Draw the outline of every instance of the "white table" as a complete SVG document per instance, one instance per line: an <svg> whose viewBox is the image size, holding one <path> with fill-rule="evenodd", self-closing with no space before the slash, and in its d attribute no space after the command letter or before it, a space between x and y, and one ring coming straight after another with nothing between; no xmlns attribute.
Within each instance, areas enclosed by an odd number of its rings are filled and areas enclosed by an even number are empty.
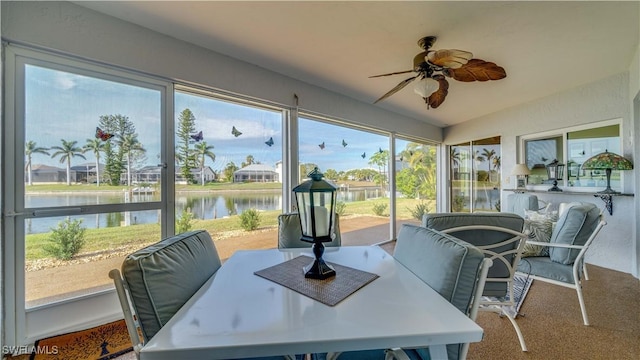
<svg viewBox="0 0 640 360"><path fill-rule="evenodd" d="M302 254L312 256L310 249L268 250L237 251L141 350L141 360L182 359L227 359L249 357L403 347L429 347L433 359L446 359L446 344L482 341L482 329L399 263L389 254L377 246L326 248L324 255L326 261L377 274L378 278L333 307L328 306L254 274L258 270L281 263Z"/></svg>

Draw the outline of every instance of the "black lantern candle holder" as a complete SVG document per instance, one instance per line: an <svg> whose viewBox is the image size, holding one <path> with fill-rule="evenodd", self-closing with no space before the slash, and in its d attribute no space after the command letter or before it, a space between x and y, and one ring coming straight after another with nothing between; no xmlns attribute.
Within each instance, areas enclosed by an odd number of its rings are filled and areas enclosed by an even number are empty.
<svg viewBox="0 0 640 360"><path fill-rule="evenodd" d="M326 279L336 275L335 270L322 259L324 248L323 242L332 242L331 236L335 223L335 204L337 188L333 185L322 179L324 175L316 168L307 176L311 179L300 184L293 189L299 214L302 237L302 241L313 243L312 247L315 259L312 263L304 268L305 278L322 279Z"/></svg>
<svg viewBox="0 0 640 360"><path fill-rule="evenodd" d="M549 181L553 181L553 186L547 190L550 191L561 192L562 190L557 185L559 180L563 179L564 170L565 164L559 163L557 159L553 159L555 160L546 166L546 168Z"/></svg>

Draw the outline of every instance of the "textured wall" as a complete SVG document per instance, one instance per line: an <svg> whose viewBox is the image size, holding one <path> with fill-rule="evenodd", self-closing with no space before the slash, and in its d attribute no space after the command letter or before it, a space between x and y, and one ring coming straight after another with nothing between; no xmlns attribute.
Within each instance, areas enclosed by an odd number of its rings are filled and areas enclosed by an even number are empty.
<svg viewBox="0 0 640 360"><path fill-rule="evenodd" d="M526 104L501 111L458 126L449 127L444 130L444 141L449 144L498 135L502 135L502 180L505 187L509 187L507 180L510 170L516 162L518 149L517 140L519 136L613 119L622 119L622 133L624 154L635 161L638 169L634 145L634 126L631 114L631 103L629 93L629 73L622 73L578 88L563 92ZM634 253L636 249L635 223L636 211L633 198L619 197L614 200L614 210L613 217L606 213L605 218L609 224L603 230L595 241L593 247L586 255L586 261L592 264L624 272L635 274L636 268ZM543 200L552 202L589 201L603 208L604 202L590 195L558 195L536 194ZM634 172L625 172L625 192L634 192Z"/></svg>

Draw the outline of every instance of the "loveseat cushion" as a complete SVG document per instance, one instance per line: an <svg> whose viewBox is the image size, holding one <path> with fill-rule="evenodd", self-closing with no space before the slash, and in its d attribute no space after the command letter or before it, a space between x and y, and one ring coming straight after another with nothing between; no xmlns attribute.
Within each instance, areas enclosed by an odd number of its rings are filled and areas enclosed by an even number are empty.
<svg viewBox="0 0 640 360"><path fill-rule="evenodd" d="M122 274L128 285L132 304L140 322L145 341L149 340L178 310L221 266L221 261L209 233L203 230L199 230L173 236L139 250L127 256L122 265Z"/></svg>
<svg viewBox="0 0 640 360"><path fill-rule="evenodd" d="M596 227L599 221L600 211L596 205L591 203L572 203L563 213L558 220L551 236L550 243L580 245L584 245ZM549 254L551 261L567 265L573 264L580 250L578 249L571 249L551 247L549 250Z"/></svg>
<svg viewBox="0 0 640 360"><path fill-rule="evenodd" d="M518 215L510 213L432 213L423 215L422 225L426 227L441 231L457 227L479 225L493 226L505 228L518 232L522 232L524 224L524 219ZM489 230L469 230L449 233L455 237L463 240L477 246L487 245L497 243L511 238L514 236L507 233ZM505 296L507 292L507 283L488 281L485 286L483 295L487 296L500 297ZM505 264L500 261L494 261L493 266L489 269L488 278L509 278L511 274L509 269ZM513 242L507 245L493 249L498 252L503 252L517 248L519 242ZM513 262L513 255L508 255L504 257L509 261Z"/></svg>

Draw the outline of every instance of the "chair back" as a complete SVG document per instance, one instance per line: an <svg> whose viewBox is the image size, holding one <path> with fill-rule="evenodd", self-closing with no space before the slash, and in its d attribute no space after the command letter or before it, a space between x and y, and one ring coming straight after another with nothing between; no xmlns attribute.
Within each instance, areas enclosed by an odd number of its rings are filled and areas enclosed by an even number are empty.
<svg viewBox="0 0 640 360"><path fill-rule="evenodd" d="M507 196L507 205L504 212L512 213L516 214L524 218L526 214L526 210L539 211L539 202L537 196L533 194L523 193L514 193Z"/></svg>
<svg viewBox="0 0 640 360"><path fill-rule="evenodd" d="M550 238L550 243L584 246L596 229L601 219L601 211L595 204L585 202L583 203L570 203L564 207L563 211L558 220ZM549 256L552 261L567 265L573 264L581 250L575 249L556 247L549 248Z"/></svg>
<svg viewBox="0 0 640 360"><path fill-rule="evenodd" d="M278 249L293 248L307 248L311 246L311 244L301 240L302 234L299 213L285 213L278 216ZM334 232L332 235L332 241L323 243L324 247L336 247L341 246L341 239L339 221L339 215L335 214Z"/></svg>
<svg viewBox="0 0 640 360"><path fill-rule="evenodd" d="M137 317L144 343L153 337L200 287L220 268L221 262L214 244L208 232L201 230L176 235L139 250L127 256L122 265L122 272L121 285L127 290L132 309ZM127 311L123 303L123 299L118 292L125 317L127 321ZM110 275L119 287L116 278L117 270L112 270ZM132 337L135 347L136 343Z"/></svg>
<svg viewBox="0 0 640 360"><path fill-rule="evenodd" d="M476 246L489 258L493 260L493 266L490 268L483 295L494 297L503 297L509 293L511 294L510 299L513 299L513 278L515 274L515 269L520 259L526 240L526 235L522 233L524 219L518 215L510 213L435 213L423 215L423 226L444 232Z"/></svg>
<svg viewBox="0 0 640 360"><path fill-rule="evenodd" d="M399 232L393 256L400 263L421 279L461 311L475 321L479 302L487 274L487 270L491 265L491 261L487 259L477 247L454 237L435 230L408 224L404 224ZM447 345L447 351L449 359L465 358L460 354L466 354L466 347L462 344ZM428 351L425 349L419 349L415 351Z"/></svg>

